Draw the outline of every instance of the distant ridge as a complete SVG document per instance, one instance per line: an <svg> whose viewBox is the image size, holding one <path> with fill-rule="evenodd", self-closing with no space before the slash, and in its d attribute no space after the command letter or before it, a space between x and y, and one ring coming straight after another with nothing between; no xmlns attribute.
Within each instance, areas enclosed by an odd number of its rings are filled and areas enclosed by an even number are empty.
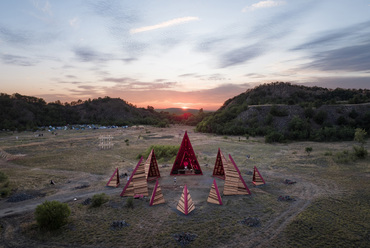
<svg viewBox="0 0 370 248"><path fill-rule="evenodd" d="M196 114L199 112L199 109L191 109L175 108L168 108L164 109L155 109L155 111L160 113L161 112L167 112L171 114L181 115L186 113L190 113L195 115ZM210 111L204 110L205 113L209 112L213 112L214 111Z"/></svg>

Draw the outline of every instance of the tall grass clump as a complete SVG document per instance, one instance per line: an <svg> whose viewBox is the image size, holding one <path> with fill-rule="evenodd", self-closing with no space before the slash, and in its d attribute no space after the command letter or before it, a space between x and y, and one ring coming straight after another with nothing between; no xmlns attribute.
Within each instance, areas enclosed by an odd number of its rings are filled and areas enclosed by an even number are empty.
<svg viewBox="0 0 370 248"><path fill-rule="evenodd" d="M174 160L180 147L181 146L162 145L151 145L145 152L138 154L137 159L140 159L142 155L145 158L147 158L152 150L153 149L154 149L154 153L156 157L157 160L165 161L169 161Z"/></svg>
<svg viewBox="0 0 370 248"><path fill-rule="evenodd" d="M92 198L91 207L99 207L103 204L108 201L108 198L106 194L104 193L100 193L102 194L95 194Z"/></svg>
<svg viewBox="0 0 370 248"><path fill-rule="evenodd" d="M9 186L8 176L4 173L0 171L0 196L2 197L6 197L10 194L11 190L11 188Z"/></svg>

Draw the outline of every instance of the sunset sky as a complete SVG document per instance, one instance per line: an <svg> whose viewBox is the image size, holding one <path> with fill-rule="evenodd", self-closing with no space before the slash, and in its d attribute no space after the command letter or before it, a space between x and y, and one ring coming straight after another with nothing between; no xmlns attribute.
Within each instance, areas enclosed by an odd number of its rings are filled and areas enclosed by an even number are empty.
<svg viewBox="0 0 370 248"><path fill-rule="evenodd" d="M1 0L0 5L0 92L10 94L16 93L44 98L48 103L58 100L65 102L108 96L121 98L139 107L151 106L155 108L182 107L210 110L218 109L226 100L260 84L281 81L311 86L315 85L330 88L370 88L370 0L316 0L253 1L249 0L218 1L144 0L99 1L95 0Z"/></svg>

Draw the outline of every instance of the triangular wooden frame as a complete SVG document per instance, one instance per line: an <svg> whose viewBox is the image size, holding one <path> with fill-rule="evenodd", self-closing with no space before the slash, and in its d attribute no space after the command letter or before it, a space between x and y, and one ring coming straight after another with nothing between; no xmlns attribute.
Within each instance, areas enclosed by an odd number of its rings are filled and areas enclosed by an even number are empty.
<svg viewBox="0 0 370 248"><path fill-rule="evenodd" d="M150 181L155 180L158 178L160 178L160 174L157 161L155 155L154 150L153 148L147 159L145 163L145 172L147 181Z"/></svg>
<svg viewBox="0 0 370 248"><path fill-rule="evenodd" d="M225 171L226 171L225 167L227 167L227 161L220 149L219 147L218 150L218 151L212 176L219 178L223 180L225 180Z"/></svg>
<svg viewBox="0 0 370 248"><path fill-rule="evenodd" d="M220 193L219 192L217 184L215 178L214 180L208 197L207 202L214 204L223 205Z"/></svg>
<svg viewBox="0 0 370 248"><path fill-rule="evenodd" d="M223 194L226 195L247 195L251 194L251 193L244 180L238 168L235 163L230 154L229 153L229 157L230 163L227 168L225 181Z"/></svg>
<svg viewBox="0 0 370 248"><path fill-rule="evenodd" d="M264 185L265 183L265 181L262 176L258 170L256 166L254 166L254 169L252 182L255 186Z"/></svg>
<svg viewBox="0 0 370 248"><path fill-rule="evenodd" d="M155 186L152 193L152 197L151 195L149 206L151 206L159 204L165 203L164 197L158 182L158 180L157 178Z"/></svg>
<svg viewBox="0 0 370 248"><path fill-rule="evenodd" d="M196 208L195 207L189 192L186 185L185 184L183 192L177 206L177 209L186 215L187 215L192 211Z"/></svg>
<svg viewBox="0 0 370 248"><path fill-rule="evenodd" d="M123 190L120 195L121 196L132 196L139 195L148 196L148 189L147 182L145 174L145 170L143 161L143 157L141 157L140 161L139 161L129 179Z"/></svg>
<svg viewBox="0 0 370 248"><path fill-rule="evenodd" d="M189 138L187 134L186 130L180 147L173 165L170 175L203 175L202 171L196 157Z"/></svg>
<svg viewBox="0 0 370 248"><path fill-rule="evenodd" d="M120 183L119 172L118 168L116 168L114 172L106 185L106 186L113 187L118 187Z"/></svg>

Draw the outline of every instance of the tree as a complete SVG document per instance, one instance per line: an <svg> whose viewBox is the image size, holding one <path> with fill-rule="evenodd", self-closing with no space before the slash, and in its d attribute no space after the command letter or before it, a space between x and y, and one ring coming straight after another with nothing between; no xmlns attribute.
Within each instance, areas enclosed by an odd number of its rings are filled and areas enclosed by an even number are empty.
<svg viewBox="0 0 370 248"><path fill-rule="evenodd" d="M67 220L71 212L69 207L67 203L63 203L56 201L46 201L42 204L37 206L35 213L36 220L38 224L41 229L51 230L55 230L60 228L62 226L67 223Z"/></svg>
<svg viewBox="0 0 370 248"><path fill-rule="evenodd" d="M305 150L309 157L310 153L310 151L311 153L313 149L312 148L312 147L306 147Z"/></svg>

